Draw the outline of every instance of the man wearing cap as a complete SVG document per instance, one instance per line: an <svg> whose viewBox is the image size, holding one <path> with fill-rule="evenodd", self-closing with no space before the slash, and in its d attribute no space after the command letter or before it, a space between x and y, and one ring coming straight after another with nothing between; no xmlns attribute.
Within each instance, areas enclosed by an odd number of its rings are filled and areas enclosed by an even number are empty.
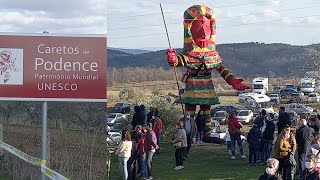
<svg viewBox="0 0 320 180"><path fill-rule="evenodd" d="M305 155L307 148L307 147L311 142L311 136L314 131L313 129L307 126L307 118L305 115L301 115L300 120L301 126L297 129L296 134L296 138L298 154L298 172L301 173L304 169L303 170L304 165L303 164L305 161Z"/></svg>

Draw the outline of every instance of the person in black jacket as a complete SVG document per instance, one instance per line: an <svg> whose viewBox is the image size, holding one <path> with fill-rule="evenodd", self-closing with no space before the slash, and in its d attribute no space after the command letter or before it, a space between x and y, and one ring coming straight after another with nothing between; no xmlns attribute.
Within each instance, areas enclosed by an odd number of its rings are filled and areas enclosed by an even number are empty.
<svg viewBox="0 0 320 180"><path fill-rule="evenodd" d="M249 144L249 166L255 165L256 167L257 155L259 147L259 144L261 140L262 136L259 130L258 131L258 127L255 123L252 128L250 130L247 136L247 141Z"/></svg>
<svg viewBox="0 0 320 180"><path fill-rule="evenodd" d="M298 156L298 172L301 173L303 169L301 168L305 165L301 164L305 162L304 158L306 153L307 147L311 142L312 141L311 136L314 131L313 129L307 126L307 122L306 118L308 117L302 115L300 118L301 126L297 129L295 137L296 137L297 146Z"/></svg>
<svg viewBox="0 0 320 180"><path fill-rule="evenodd" d="M278 171L279 166L279 162L278 160L274 158L269 158L271 159L268 159L266 163L267 165L266 169L264 174L259 177L259 180L282 180L282 178L279 172Z"/></svg>
<svg viewBox="0 0 320 180"><path fill-rule="evenodd" d="M264 141L263 154L264 156L263 163L267 163L265 162L270 158L272 150L272 143L274 138L275 126L274 121L273 123L274 115L272 114L270 114L270 118L268 119L267 117L266 122L266 127L263 133L263 143Z"/></svg>
<svg viewBox="0 0 320 180"><path fill-rule="evenodd" d="M286 126L291 126L291 120L289 115L286 111L285 113L285 109L284 107L280 107L279 110L279 114L277 126L278 126L278 134L280 134L281 133L283 129L285 129Z"/></svg>
<svg viewBox="0 0 320 180"><path fill-rule="evenodd" d="M152 117L154 114L155 107L154 109L154 107L151 107L150 106L149 111L147 115L147 123L151 122Z"/></svg>
<svg viewBox="0 0 320 180"><path fill-rule="evenodd" d="M133 128L133 131L138 124L139 124L138 119L138 115L140 110L139 106L134 106L134 113L133 118L131 124Z"/></svg>

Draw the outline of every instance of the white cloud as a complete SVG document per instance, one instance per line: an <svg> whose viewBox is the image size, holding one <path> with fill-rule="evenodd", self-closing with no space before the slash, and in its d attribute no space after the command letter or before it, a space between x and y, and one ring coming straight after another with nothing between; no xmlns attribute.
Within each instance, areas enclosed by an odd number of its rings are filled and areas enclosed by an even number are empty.
<svg viewBox="0 0 320 180"><path fill-rule="evenodd" d="M253 15L249 15L245 16L241 16L241 22L244 23L252 23L257 22L257 16Z"/></svg>
<svg viewBox="0 0 320 180"><path fill-rule="evenodd" d="M307 17L306 20L309 24L318 24L319 23L319 19L318 18L314 16L309 16L311 17Z"/></svg>
<svg viewBox="0 0 320 180"><path fill-rule="evenodd" d="M280 0L274 0L270 1L273 2L271 3L277 6L280 4Z"/></svg>
<svg viewBox="0 0 320 180"><path fill-rule="evenodd" d="M270 20L271 18L271 20L278 19L282 16L281 15L280 13L275 11L271 9L266 9L264 12L264 18L265 16L266 20Z"/></svg>

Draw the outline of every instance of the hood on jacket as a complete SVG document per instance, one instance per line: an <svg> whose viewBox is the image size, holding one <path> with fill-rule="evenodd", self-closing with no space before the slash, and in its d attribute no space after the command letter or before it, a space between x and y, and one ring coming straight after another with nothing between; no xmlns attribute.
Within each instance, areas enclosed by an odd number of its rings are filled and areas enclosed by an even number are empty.
<svg viewBox="0 0 320 180"><path fill-rule="evenodd" d="M144 105L140 105L139 109L141 110L139 111L145 111L145 106Z"/></svg>
<svg viewBox="0 0 320 180"><path fill-rule="evenodd" d="M134 112L139 112L140 111L140 107L138 106L134 106Z"/></svg>

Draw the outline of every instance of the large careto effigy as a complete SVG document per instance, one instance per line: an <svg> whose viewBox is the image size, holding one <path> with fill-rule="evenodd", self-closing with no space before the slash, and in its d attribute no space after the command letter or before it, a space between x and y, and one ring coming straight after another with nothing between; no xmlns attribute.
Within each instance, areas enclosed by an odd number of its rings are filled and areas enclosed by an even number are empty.
<svg viewBox="0 0 320 180"><path fill-rule="evenodd" d="M168 49L166 52L168 64L175 67L186 67L186 72L183 77L185 85L185 91L181 96L180 100L185 106L186 111L190 112L191 116L194 116L197 105L200 105L200 109L204 111L205 119L204 138L208 138L211 133L210 106L220 103L219 99L216 94L212 77L212 71L217 70L227 83L237 90L243 90L251 88L243 83L243 79L237 79L228 69L223 66L222 61L216 49L215 41L216 33L216 24L215 13L209 8L204 5L193 5L184 12L184 47L182 53L176 54L175 49Z"/></svg>

